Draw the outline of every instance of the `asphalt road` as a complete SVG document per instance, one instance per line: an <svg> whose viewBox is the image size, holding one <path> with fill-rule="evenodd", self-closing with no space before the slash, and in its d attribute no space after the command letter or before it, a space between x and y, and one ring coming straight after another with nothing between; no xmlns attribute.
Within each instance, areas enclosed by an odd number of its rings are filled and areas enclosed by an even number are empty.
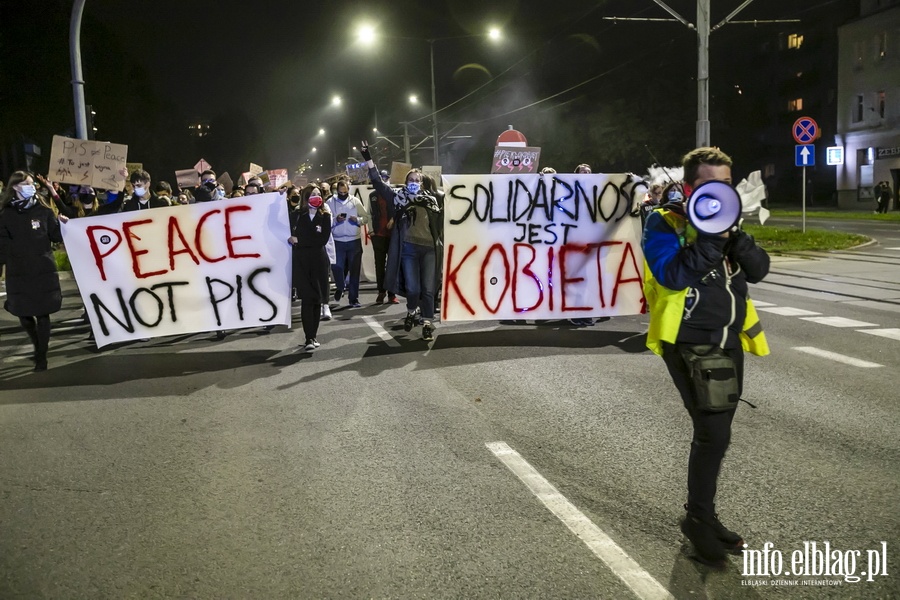
<svg viewBox="0 0 900 600"><path fill-rule="evenodd" d="M372 306L373 292L363 293L364 309L339 311L319 332L324 346L311 355L297 351L303 333L283 328L234 332L220 343L207 334L124 345L98 353L87 340L74 287L68 280L64 310L55 315L48 373L31 374L25 337L7 313L0 317L0 451L6 458L0 466L0 598L639 598L663 590L677 598L900 598L900 394L900 233L889 225L876 246L814 258L777 258L768 280L754 287L773 355L748 358L745 398L758 407L740 406L717 500L722 520L758 550L769 541L789 568L791 553L812 541L843 552L862 551L855 572L866 570L866 551L886 547L887 573L853 584L842 577L746 576L740 556L723 572L711 572L690 560L691 549L678 530L684 496L690 424L661 361L643 347L646 316L622 317L584 329L561 323L518 325L491 322L440 325L432 346L401 330L402 307Z"/></svg>

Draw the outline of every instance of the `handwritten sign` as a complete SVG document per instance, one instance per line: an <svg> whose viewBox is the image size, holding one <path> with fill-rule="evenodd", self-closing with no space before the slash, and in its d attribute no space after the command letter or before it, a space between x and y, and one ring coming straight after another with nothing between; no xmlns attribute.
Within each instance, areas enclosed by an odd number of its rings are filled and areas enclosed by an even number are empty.
<svg viewBox="0 0 900 600"><path fill-rule="evenodd" d="M412 164L408 163L394 161L392 164L390 174L390 183L394 185L401 185L405 184L405 179L408 172L412 168Z"/></svg>
<svg viewBox="0 0 900 600"><path fill-rule="evenodd" d="M538 147L522 147L496 146L494 152L491 173L499 173L503 174L510 173L514 174L525 173L537 173L541 149Z"/></svg>
<svg viewBox="0 0 900 600"><path fill-rule="evenodd" d="M263 167L251 162L249 166L249 172L251 176L253 175L257 175L263 172L264 171Z"/></svg>
<svg viewBox="0 0 900 600"><path fill-rule="evenodd" d="M442 189L442 167L439 165L435 166L422 166L422 171L424 175L428 175L434 180L436 185L438 189Z"/></svg>
<svg viewBox="0 0 900 600"><path fill-rule="evenodd" d="M126 167L127 145L76 139L53 135L50 158L49 179L63 183L90 186L97 188L123 191L127 174Z"/></svg>
<svg viewBox="0 0 900 600"><path fill-rule="evenodd" d="M444 175L445 192L443 294L442 320L533 319L575 318L637 314L646 311L642 288L641 222L629 214L635 198L644 195L648 185L630 174L528 175Z"/></svg>
<svg viewBox="0 0 900 600"><path fill-rule="evenodd" d="M117 342L170 335L283 324L290 326L291 249L287 241L290 235L286 203L280 194L272 193L255 196L252 203L243 198L70 220L62 226L63 238L98 347Z"/></svg>
<svg viewBox="0 0 900 600"><path fill-rule="evenodd" d="M227 171L217 177L217 182L221 185L227 194L229 194L233 191L234 183Z"/></svg>
<svg viewBox="0 0 900 600"><path fill-rule="evenodd" d="M126 169L129 177L133 172L143 170L143 163L134 163L128 162L130 163L126 163Z"/></svg>
<svg viewBox="0 0 900 600"><path fill-rule="evenodd" d="M268 183L271 189L277 189L288 182L288 173L287 169L277 169L265 171L268 177Z"/></svg>
<svg viewBox="0 0 900 600"><path fill-rule="evenodd" d="M205 161L202 157L194 166L194 170L201 174L204 171L212 168L209 163Z"/></svg>
<svg viewBox="0 0 900 600"><path fill-rule="evenodd" d="M184 189L198 186L200 183L198 172L193 168L191 169L179 170L175 171L176 181L179 188Z"/></svg>
<svg viewBox="0 0 900 600"><path fill-rule="evenodd" d="M302 188L309 184L309 177L301 175L296 175L292 180L293 185L299 188Z"/></svg>
<svg viewBox="0 0 900 600"><path fill-rule="evenodd" d="M368 168L367 163L363 162L359 163L350 163L346 165L346 172L351 182L355 184L363 184L368 181Z"/></svg>

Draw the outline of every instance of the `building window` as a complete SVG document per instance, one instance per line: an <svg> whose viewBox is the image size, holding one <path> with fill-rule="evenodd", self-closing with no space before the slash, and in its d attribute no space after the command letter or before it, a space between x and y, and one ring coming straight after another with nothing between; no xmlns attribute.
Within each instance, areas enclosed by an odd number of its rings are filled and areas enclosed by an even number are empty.
<svg viewBox="0 0 900 600"><path fill-rule="evenodd" d="M803 109L803 98L797 98L789 100L788 105L788 111L799 111Z"/></svg>
<svg viewBox="0 0 900 600"><path fill-rule="evenodd" d="M882 120L885 116L886 96L885 91L878 91L875 95L875 111Z"/></svg>
<svg viewBox="0 0 900 600"><path fill-rule="evenodd" d="M876 38L876 60L882 60L887 57L888 47L888 43L887 32L885 31L879 33Z"/></svg>
<svg viewBox="0 0 900 600"><path fill-rule="evenodd" d="M787 40L787 45L789 49L799 49L802 45L804 38L803 34L789 34Z"/></svg>
<svg viewBox="0 0 900 600"><path fill-rule="evenodd" d="M854 97L852 112L852 123L858 123L863 121L863 112L864 108L863 95L859 94Z"/></svg>

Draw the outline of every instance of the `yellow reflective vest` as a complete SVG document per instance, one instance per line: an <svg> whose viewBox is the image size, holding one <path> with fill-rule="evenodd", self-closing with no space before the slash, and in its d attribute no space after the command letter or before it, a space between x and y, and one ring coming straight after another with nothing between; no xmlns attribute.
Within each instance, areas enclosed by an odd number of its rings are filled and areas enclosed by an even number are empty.
<svg viewBox="0 0 900 600"><path fill-rule="evenodd" d="M657 355L662 355L662 342L675 344L683 318L688 289L672 290L661 285L653 275L645 259L644 266L645 275L643 289L648 305L650 320L646 346ZM744 350L756 355L763 356L770 354L769 347L760 320L752 302L748 296L745 320L739 337ZM685 236L690 242L696 234L684 218L664 209L656 209L679 236L684 246Z"/></svg>

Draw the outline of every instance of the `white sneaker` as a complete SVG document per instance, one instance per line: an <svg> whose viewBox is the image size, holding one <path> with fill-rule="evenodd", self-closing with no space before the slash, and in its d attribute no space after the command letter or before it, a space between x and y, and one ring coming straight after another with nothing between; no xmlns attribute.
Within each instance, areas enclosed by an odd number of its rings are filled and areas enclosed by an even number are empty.
<svg viewBox="0 0 900 600"><path fill-rule="evenodd" d="M332 319L332 315L330 307L326 304L323 304L322 307L320 319L322 321L327 321Z"/></svg>
<svg viewBox="0 0 900 600"><path fill-rule="evenodd" d="M313 340L306 340L305 345L304 343L303 350L306 352L310 352L316 349L316 345L314 344Z"/></svg>

